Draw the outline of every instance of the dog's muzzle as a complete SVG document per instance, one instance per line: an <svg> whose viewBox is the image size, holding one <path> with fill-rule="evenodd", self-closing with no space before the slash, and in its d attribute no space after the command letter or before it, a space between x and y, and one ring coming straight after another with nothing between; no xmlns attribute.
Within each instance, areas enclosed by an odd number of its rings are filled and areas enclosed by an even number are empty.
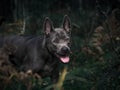
<svg viewBox="0 0 120 90"><path fill-rule="evenodd" d="M62 47L60 51L57 53L56 54L59 59L64 63L68 63L70 60L69 56L70 52L70 48L63 46L65 47Z"/></svg>
<svg viewBox="0 0 120 90"><path fill-rule="evenodd" d="M64 54L69 54L70 50L69 48L64 46L64 47L61 48L61 52Z"/></svg>

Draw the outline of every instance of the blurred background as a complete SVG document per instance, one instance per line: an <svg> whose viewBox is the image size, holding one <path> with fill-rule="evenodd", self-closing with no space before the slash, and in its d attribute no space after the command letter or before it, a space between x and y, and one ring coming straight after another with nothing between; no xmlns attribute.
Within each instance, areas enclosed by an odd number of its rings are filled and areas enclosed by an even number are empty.
<svg viewBox="0 0 120 90"><path fill-rule="evenodd" d="M71 44L72 52L71 57L71 61L68 66L67 70L67 74L63 82L62 81L63 84L62 89L57 89L60 90L120 90L120 0L0 0L0 34L1 36L8 35L39 35L44 32L42 31L43 25L43 24L45 17L50 17L53 22L54 26L56 27L60 26L63 18L66 13L70 18L72 23L71 38L72 46ZM6 73L2 73L7 69L4 70L0 69L1 70L0 74L0 78L1 82L0 87L4 90L48 90L51 86L49 78L44 79L42 80L38 80L33 77L28 78L23 82L14 77L10 78L10 75L6 75Z"/></svg>

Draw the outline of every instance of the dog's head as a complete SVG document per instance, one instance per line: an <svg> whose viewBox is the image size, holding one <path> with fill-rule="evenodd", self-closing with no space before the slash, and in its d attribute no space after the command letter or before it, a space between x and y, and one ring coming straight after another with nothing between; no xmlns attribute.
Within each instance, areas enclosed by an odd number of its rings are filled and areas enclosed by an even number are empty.
<svg viewBox="0 0 120 90"><path fill-rule="evenodd" d="M71 23L69 17L66 15L65 14L62 25L60 28L54 28L54 27L51 21L48 17L46 18L44 24L45 38L47 47L49 51L49 52L53 54L57 57L64 63L68 63L70 59L69 60L69 55L71 51L70 50L70 39Z"/></svg>

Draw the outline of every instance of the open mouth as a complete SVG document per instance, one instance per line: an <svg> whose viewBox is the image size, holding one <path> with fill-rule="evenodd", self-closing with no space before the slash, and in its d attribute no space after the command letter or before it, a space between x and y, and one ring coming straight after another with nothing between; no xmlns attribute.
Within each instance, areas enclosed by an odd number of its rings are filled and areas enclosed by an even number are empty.
<svg viewBox="0 0 120 90"><path fill-rule="evenodd" d="M62 55L56 54L56 55L63 63L67 63L71 60L70 59L68 55Z"/></svg>
<svg viewBox="0 0 120 90"><path fill-rule="evenodd" d="M60 60L64 63L68 63L70 60L69 56L64 56L66 57L60 57Z"/></svg>

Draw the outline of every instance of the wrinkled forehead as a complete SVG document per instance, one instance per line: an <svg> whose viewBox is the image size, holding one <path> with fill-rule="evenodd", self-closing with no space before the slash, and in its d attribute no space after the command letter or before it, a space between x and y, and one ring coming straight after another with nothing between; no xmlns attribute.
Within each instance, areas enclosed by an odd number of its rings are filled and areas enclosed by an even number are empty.
<svg viewBox="0 0 120 90"><path fill-rule="evenodd" d="M68 37L68 35L64 29L62 28L55 28L55 32L58 37L60 37L64 38Z"/></svg>
<svg viewBox="0 0 120 90"><path fill-rule="evenodd" d="M52 31L51 39L52 41L55 40L58 42L61 40L69 39L69 36L66 32L66 31L61 28L56 28L55 28L53 33Z"/></svg>

